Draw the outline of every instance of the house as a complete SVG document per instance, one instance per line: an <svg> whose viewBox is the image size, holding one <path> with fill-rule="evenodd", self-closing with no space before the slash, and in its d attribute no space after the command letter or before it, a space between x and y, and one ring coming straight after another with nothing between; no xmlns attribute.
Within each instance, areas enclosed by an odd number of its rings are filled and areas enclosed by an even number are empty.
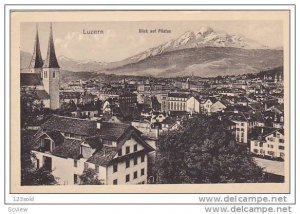
<svg viewBox="0 0 300 214"><path fill-rule="evenodd" d="M250 151L255 154L264 157L275 158L279 158L284 159L285 157L285 148L284 137L284 133L283 129L270 128L264 127L259 127L255 128L250 136Z"/></svg>
<svg viewBox="0 0 300 214"><path fill-rule="evenodd" d="M80 183L79 176L88 168L95 169L99 179L106 185L127 184L142 184L147 183L147 171L148 153L154 150L141 137L141 133L131 125L119 123L103 122L54 115L44 123L34 137L34 147L32 151L35 155L33 162L36 168L44 167L50 171L60 185L73 185Z"/></svg>
<svg viewBox="0 0 300 214"><path fill-rule="evenodd" d="M198 99L193 96L191 96L186 102L186 111L192 114L193 113L200 113L201 109L201 107L199 99Z"/></svg>
<svg viewBox="0 0 300 214"><path fill-rule="evenodd" d="M252 115L245 113L240 112L236 113L230 114L228 118L233 122L236 124L235 135L236 141L238 142L247 144L248 142L248 135L252 130L255 125L256 121L254 117Z"/></svg>
<svg viewBox="0 0 300 214"><path fill-rule="evenodd" d="M78 104L82 102L81 95L81 93L80 92L76 92L62 91L64 92L60 92L59 97L60 95L60 106L63 103L69 103L73 102L74 104Z"/></svg>
<svg viewBox="0 0 300 214"><path fill-rule="evenodd" d="M203 100L205 101L201 103L201 107L203 112L209 114L213 111L212 110L211 108L214 103L218 101L217 100L215 97L209 97L205 100Z"/></svg>
<svg viewBox="0 0 300 214"><path fill-rule="evenodd" d="M226 107L226 106L223 102L219 101L217 101L211 105L211 112L213 113L222 111L227 108Z"/></svg>
<svg viewBox="0 0 300 214"><path fill-rule="evenodd" d="M174 111L179 112L185 112L187 110L186 106L186 102L190 96L191 95L187 93L173 92L172 93L168 93L167 101L168 111L170 112Z"/></svg>

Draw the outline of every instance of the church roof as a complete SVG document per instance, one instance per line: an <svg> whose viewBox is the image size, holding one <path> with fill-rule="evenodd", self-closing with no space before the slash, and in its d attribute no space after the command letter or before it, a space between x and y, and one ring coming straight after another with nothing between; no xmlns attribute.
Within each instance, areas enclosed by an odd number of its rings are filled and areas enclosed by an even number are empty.
<svg viewBox="0 0 300 214"><path fill-rule="evenodd" d="M36 35L35 40L33 53L29 66L29 68L42 68L43 66L43 60L41 54L40 45L39 40L38 29L36 29Z"/></svg>
<svg viewBox="0 0 300 214"><path fill-rule="evenodd" d="M21 86L36 86L43 85L41 77L39 73L20 73L20 82Z"/></svg>
<svg viewBox="0 0 300 214"><path fill-rule="evenodd" d="M59 68L59 65L56 57L54 43L53 39L52 24L50 26L50 32L48 45L47 56L44 62L43 68Z"/></svg>

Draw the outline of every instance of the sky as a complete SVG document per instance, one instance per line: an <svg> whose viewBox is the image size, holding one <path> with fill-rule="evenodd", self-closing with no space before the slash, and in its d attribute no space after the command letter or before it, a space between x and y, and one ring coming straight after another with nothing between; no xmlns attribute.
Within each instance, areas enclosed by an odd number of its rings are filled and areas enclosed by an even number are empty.
<svg viewBox="0 0 300 214"><path fill-rule="evenodd" d="M267 21L263 20L259 21L223 21L166 21L162 22L152 21L124 22L126 21L102 22L52 22L55 47L57 56L63 56L77 60L93 60L101 62L110 62L119 61L178 37L187 31L199 30L202 27L211 27L217 32L225 32L229 34L239 34L271 48L283 47L283 29L281 21ZM21 50L31 53L33 52L34 41L37 24L38 26L42 57L45 58L46 54L50 28L49 30L50 23L21 23L21 36L20 38ZM139 29L146 29L149 31L152 29L166 29L171 30L171 33L139 33ZM91 35L83 34L83 31L98 30L103 31L103 34Z"/></svg>

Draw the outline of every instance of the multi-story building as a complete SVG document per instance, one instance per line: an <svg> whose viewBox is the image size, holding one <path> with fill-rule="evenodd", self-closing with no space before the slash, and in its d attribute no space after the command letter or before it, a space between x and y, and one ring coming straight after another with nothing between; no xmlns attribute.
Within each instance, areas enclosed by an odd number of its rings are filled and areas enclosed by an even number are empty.
<svg viewBox="0 0 300 214"><path fill-rule="evenodd" d="M103 183L108 185L125 184L142 184L147 183L147 173L148 153L154 149L141 138L141 133L131 125L119 123L107 122L100 122L54 115L47 121L41 125L41 129L35 134L33 153L35 154L34 163L36 168L44 167L49 170L61 185L71 185L80 183L80 176L86 169L91 168L95 169L98 177Z"/></svg>
<svg viewBox="0 0 300 214"><path fill-rule="evenodd" d="M236 141L238 142L247 144L248 142L248 134L251 133L253 128L254 128L255 124L256 121L254 117L249 114L238 112L239 113L234 113L229 115L229 119L236 124L235 135Z"/></svg>
<svg viewBox="0 0 300 214"><path fill-rule="evenodd" d="M285 152L284 135L284 131L283 129L279 129L262 127L258 127L253 130L253 134L251 135L250 146L250 151L255 154L261 156L265 157L266 156L272 158L280 158L284 159L285 157Z"/></svg>
<svg viewBox="0 0 300 214"><path fill-rule="evenodd" d="M186 106L186 102L190 96L190 94L186 93L185 93L171 92L173 93L169 93L167 99L168 107L167 107L169 112L174 111L178 111L185 112L187 110Z"/></svg>

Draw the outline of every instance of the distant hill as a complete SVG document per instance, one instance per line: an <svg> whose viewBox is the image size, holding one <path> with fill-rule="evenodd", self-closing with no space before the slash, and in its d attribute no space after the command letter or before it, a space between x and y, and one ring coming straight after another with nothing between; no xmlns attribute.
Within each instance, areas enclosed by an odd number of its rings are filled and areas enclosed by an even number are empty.
<svg viewBox="0 0 300 214"><path fill-rule="evenodd" d="M223 48L219 47L202 47L200 48L195 48L179 50L165 53L151 57L145 59L136 63L129 64L113 69L109 69L104 72L108 73L134 75L150 75L162 77L170 77L192 75L203 77L209 77L229 75L236 75L248 73L256 73L260 71L281 66L283 65L283 50L259 49L246 49L227 47Z"/></svg>

